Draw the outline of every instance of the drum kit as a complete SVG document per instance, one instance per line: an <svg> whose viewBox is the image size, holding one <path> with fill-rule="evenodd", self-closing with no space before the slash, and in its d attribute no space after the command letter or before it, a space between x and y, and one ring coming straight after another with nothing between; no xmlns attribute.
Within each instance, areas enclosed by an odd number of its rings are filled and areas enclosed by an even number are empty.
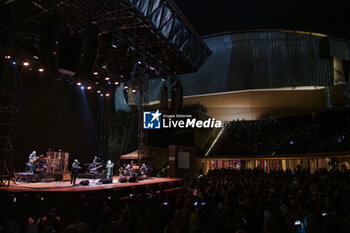
<svg viewBox="0 0 350 233"><path fill-rule="evenodd" d="M38 174L53 174L57 171L63 171L64 167L64 161L60 159L54 159L50 157L39 157L34 163L34 172Z"/></svg>

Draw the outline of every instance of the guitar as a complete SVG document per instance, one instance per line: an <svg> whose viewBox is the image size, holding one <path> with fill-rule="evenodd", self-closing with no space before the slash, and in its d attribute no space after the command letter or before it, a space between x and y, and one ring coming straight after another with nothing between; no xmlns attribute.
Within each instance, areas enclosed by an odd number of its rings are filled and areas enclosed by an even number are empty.
<svg viewBox="0 0 350 233"><path fill-rule="evenodd" d="M33 163L40 158L44 156L45 155L41 155L39 156L35 156L31 158L29 158L29 162Z"/></svg>
<svg viewBox="0 0 350 233"><path fill-rule="evenodd" d="M94 171L102 167L102 165L95 167L90 169L90 171Z"/></svg>

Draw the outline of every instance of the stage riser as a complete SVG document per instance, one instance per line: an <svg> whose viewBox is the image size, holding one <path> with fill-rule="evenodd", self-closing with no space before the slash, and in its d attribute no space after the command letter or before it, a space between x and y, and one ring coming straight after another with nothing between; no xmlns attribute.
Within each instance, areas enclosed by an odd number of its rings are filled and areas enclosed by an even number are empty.
<svg viewBox="0 0 350 233"><path fill-rule="evenodd" d="M9 187L4 187L0 189L0 193L11 193L15 195L20 195L25 193L29 195L41 194L46 195L61 195L65 196L86 194L103 195L109 195L114 196L120 198L129 198L131 193L133 196L141 194L145 194L153 192L158 193L177 193L183 189L183 180L181 179L163 178L158 180L154 178L150 180L146 180L135 183L118 183L114 182L113 184L97 184L97 181L93 182L90 181L88 186L76 186L74 187L69 185L69 181L64 184L61 182L56 182L46 183L42 182L38 183L24 183L22 182L17 185L12 185Z"/></svg>
<svg viewBox="0 0 350 233"><path fill-rule="evenodd" d="M70 174L31 174L21 173L17 173L16 172L15 177L16 182L35 183L42 182L46 182L65 181L70 180Z"/></svg>

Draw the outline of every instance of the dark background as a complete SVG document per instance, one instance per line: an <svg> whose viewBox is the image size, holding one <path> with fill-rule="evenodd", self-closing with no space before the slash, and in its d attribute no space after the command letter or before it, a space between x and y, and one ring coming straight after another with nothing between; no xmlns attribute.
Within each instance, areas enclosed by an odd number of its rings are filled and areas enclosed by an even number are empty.
<svg viewBox="0 0 350 233"><path fill-rule="evenodd" d="M15 165L17 171L24 169L24 164L32 150L37 150L38 154L45 153L48 149L55 150L61 149L70 153L70 160L77 158L85 162L90 162L94 154L98 152L97 144L98 114L98 95L87 94L88 105L84 100L80 90L64 81L60 81L46 74L40 74L34 72L24 75L19 118L17 128L17 135ZM283 1L267 0L247 0L241 1L219 0L175 0L175 2L196 31L202 36L210 34L231 31L251 29L285 29L309 31L323 33L340 37L350 39L350 32L348 23L348 14L349 6L339 1L330 1L325 3L321 1L312 1L290 0Z"/></svg>
<svg viewBox="0 0 350 233"><path fill-rule="evenodd" d="M33 71L26 71L23 76L19 117L17 123L17 131L15 165L16 171L24 169L24 165L29 155L33 150L37 150L37 155L46 154L46 151L50 149L56 151L60 149L70 153L70 160L77 158L83 162L90 162L94 154L98 153L97 139L98 133L98 119L99 115L98 106L98 100L101 97L86 91L84 96L81 89L75 85L69 85L66 81L58 79L49 75L40 73Z"/></svg>
<svg viewBox="0 0 350 233"><path fill-rule="evenodd" d="M198 33L202 36L210 34L231 31L251 29L285 29L309 31L334 35L345 38L350 38L349 19L349 7L350 5L348 1L338 1L294 0L203 0L174 0L180 9Z"/></svg>

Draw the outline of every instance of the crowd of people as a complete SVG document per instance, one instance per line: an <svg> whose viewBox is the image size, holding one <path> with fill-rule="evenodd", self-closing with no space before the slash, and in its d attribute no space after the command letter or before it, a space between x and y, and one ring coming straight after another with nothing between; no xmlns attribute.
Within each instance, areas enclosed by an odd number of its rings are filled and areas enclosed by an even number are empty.
<svg viewBox="0 0 350 233"><path fill-rule="evenodd" d="M208 224L207 228L211 229L211 232L242 232L262 232L266 233L289 232L349 232L350 226L350 172L346 172L321 170L311 174L309 170L282 171L278 170L266 173L261 170L226 170L222 169L211 171L203 177L192 182L192 187L196 189L199 200L205 200L210 214L208 219L204 223Z"/></svg>
<svg viewBox="0 0 350 233"><path fill-rule="evenodd" d="M0 203L0 232L13 233L60 233L126 233L130 232L151 233L214 233L218 232L249 233L295 233L299 232L312 233L342 233L349 232L350 226L350 175L349 171L321 170L312 174L307 170L283 171L279 170L268 173L258 169L252 170L219 169L210 171L205 175L188 179L185 189L172 195L152 190L122 198L120 193L90 194L83 194L79 195L72 193L63 194L58 197L38 195L17 194L2 196Z"/></svg>
<svg viewBox="0 0 350 233"><path fill-rule="evenodd" d="M246 121L243 120L230 122L227 126L227 130L213 152L221 156L226 155L262 155L308 153L346 151L350 149L350 112L349 108L342 108L320 112L316 114L311 114L288 117L264 120Z"/></svg>

